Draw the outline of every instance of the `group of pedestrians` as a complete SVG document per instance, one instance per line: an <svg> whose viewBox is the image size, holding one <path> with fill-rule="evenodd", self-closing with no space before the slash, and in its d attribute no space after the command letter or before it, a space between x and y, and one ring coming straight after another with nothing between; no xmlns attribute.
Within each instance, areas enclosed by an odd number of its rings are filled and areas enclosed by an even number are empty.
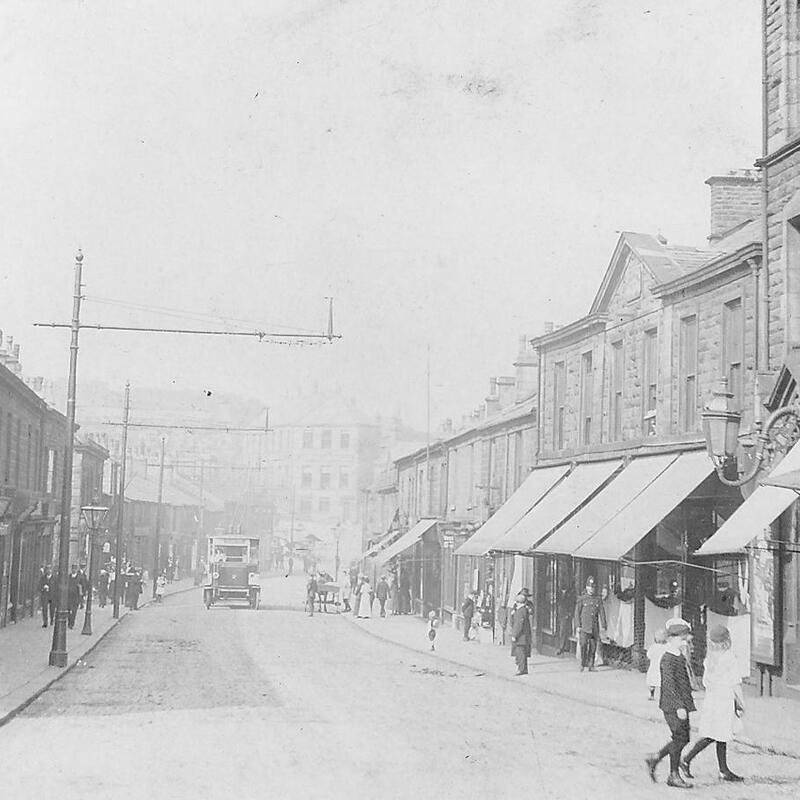
<svg viewBox="0 0 800 800"><path fill-rule="evenodd" d="M117 572L113 559L101 566L93 588L90 582L85 564L72 564L67 577L67 622L70 629L74 628L78 611L84 608L90 592L96 591L99 607L104 608L117 590ZM58 574L50 565L41 566L38 584L38 589L43 629L54 623L58 600L59 584ZM139 599L143 591L143 571L134 567L132 563L126 562L119 576L119 591L127 607L132 610L138 610ZM164 584L168 581L164 572Z"/></svg>
<svg viewBox="0 0 800 800"><path fill-rule="evenodd" d="M68 625L70 629L74 628L78 610L84 607L86 597L90 589L90 583L84 565L71 564L67 581L67 601ZM38 589L42 619L42 627L45 628L54 623L58 600L59 582L58 574L48 565L40 568L40 575L38 583Z"/></svg>

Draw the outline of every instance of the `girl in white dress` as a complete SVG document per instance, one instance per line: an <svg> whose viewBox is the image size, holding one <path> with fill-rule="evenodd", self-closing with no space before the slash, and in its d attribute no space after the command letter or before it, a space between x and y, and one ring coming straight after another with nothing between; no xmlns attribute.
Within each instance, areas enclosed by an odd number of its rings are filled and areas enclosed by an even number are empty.
<svg viewBox="0 0 800 800"><path fill-rule="evenodd" d="M698 727L701 738L695 744L680 763L681 769L687 777L692 777L690 770L691 761L712 742L716 742L716 752L719 769L719 779L725 781L740 782L744 779L729 769L727 763L727 745L742 728L741 716L744 709L742 695L740 671L731 648L730 634L726 626L716 625L710 630L708 652L705 660L703 682L706 689Z"/></svg>
<svg viewBox="0 0 800 800"><path fill-rule="evenodd" d="M357 618L371 618L371 586L368 578L365 578L360 591L358 611Z"/></svg>

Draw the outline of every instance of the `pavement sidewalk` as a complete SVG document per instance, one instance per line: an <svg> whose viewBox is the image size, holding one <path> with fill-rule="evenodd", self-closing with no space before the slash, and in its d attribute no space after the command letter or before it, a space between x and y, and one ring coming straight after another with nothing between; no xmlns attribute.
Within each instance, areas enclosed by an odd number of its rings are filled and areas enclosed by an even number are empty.
<svg viewBox="0 0 800 800"><path fill-rule="evenodd" d="M649 701L644 675L636 670L598 667L596 672L581 672L574 656L558 658L532 654L528 676L515 676L516 667L509 648L496 645L492 642L491 631L480 630L480 641L464 642L461 632L450 626L438 627L434 653L430 649L425 621L415 616L374 616L370 619L357 619L351 614L341 614L343 618L369 634L419 652L424 652L456 665L487 674L526 684L538 691L576 700L587 705L610 709L663 725L663 717L656 702ZM760 697L746 694L745 730L737 742L762 752L778 754L800 759L800 703L793 699ZM695 694L695 704L701 709L703 692Z"/></svg>
<svg viewBox="0 0 800 800"><path fill-rule="evenodd" d="M41 615L26 618L15 624L11 624L0 630L0 727L8 722L50 686L62 677L94 648L114 626L130 612L125 606L121 604L119 621L112 618L113 606L109 602L104 608L100 608L95 597L92 612L92 635L81 635L85 611L79 610L74 629L67 631L68 665L63 668L50 667L48 661L53 632L52 625L43 630ZM194 589L193 578L187 578L165 586L165 596ZM139 609L154 601L146 598L148 594L146 586Z"/></svg>

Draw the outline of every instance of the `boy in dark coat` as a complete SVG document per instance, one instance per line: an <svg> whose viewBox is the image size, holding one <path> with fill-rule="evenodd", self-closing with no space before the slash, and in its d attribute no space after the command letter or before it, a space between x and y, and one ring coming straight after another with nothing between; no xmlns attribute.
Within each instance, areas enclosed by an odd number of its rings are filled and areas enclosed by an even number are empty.
<svg viewBox="0 0 800 800"><path fill-rule="evenodd" d="M668 621L666 627L668 639L666 652L662 655L660 667L661 679L660 708L670 729L672 738L659 752L646 757L647 768L652 781L656 781L655 771L659 762L668 754L670 762L670 772L666 785L677 788L689 788L691 784L685 782L679 772L680 755L690 738L690 728L689 713L696 710L693 702L688 663L683 653L691 631L691 625L684 620L675 618Z"/></svg>
<svg viewBox="0 0 800 800"><path fill-rule="evenodd" d="M42 627L48 627L50 618L54 621L54 599L57 589L55 578L50 567L46 566L40 576L38 587L40 597L41 609L43 623Z"/></svg>
<svg viewBox="0 0 800 800"><path fill-rule="evenodd" d="M532 634L530 615L530 610L528 602L529 592L524 587L519 593L515 601L511 617L511 631L512 651L517 663L517 675L523 675L528 674L528 658L530 658Z"/></svg>
<svg viewBox="0 0 800 800"><path fill-rule="evenodd" d="M74 628L78 608L81 600L82 592L82 581L79 574L77 566L73 564L68 579L68 626L70 629Z"/></svg>

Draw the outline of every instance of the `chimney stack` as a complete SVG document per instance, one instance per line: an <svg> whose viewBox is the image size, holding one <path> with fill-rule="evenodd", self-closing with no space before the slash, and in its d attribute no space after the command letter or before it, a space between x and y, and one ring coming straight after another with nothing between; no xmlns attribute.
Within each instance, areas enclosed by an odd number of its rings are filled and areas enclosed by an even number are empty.
<svg viewBox="0 0 800 800"><path fill-rule="evenodd" d="M554 329L554 323L551 321L546 321L544 324L544 335L547 335L553 333Z"/></svg>
<svg viewBox="0 0 800 800"><path fill-rule="evenodd" d="M498 381L496 377L490 377L490 389L489 394L485 399L485 410L487 416L491 416L497 413L500 408L500 404L498 390Z"/></svg>
<svg viewBox="0 0 800 800"><path fill-rule="evenodd" d="M497 383L499 400L499 408L503 409L511 405L515 401L516 381L515 377L504 376L497 379Z"/></svg>
<svg viewBox="0 0 800 800"><path fill-rule="evenodd" d="M532 395L538 390L539 362L538 355L533 348L527 335L522 335L519 339L519 346L517 358L514 364L516 372L515 380L516 386L516 400L520 401Z"/></svg>
<svg viewBox="0 0 800 800"><path fill-rule="evenodd" d="M724 237L730 231L746 221L760 217L761 211L761 190L759 172L754 169L738 169L729 171L725 174L712 176L704 182L710 187L710 234L707 241L712 244Z"/></svg>

